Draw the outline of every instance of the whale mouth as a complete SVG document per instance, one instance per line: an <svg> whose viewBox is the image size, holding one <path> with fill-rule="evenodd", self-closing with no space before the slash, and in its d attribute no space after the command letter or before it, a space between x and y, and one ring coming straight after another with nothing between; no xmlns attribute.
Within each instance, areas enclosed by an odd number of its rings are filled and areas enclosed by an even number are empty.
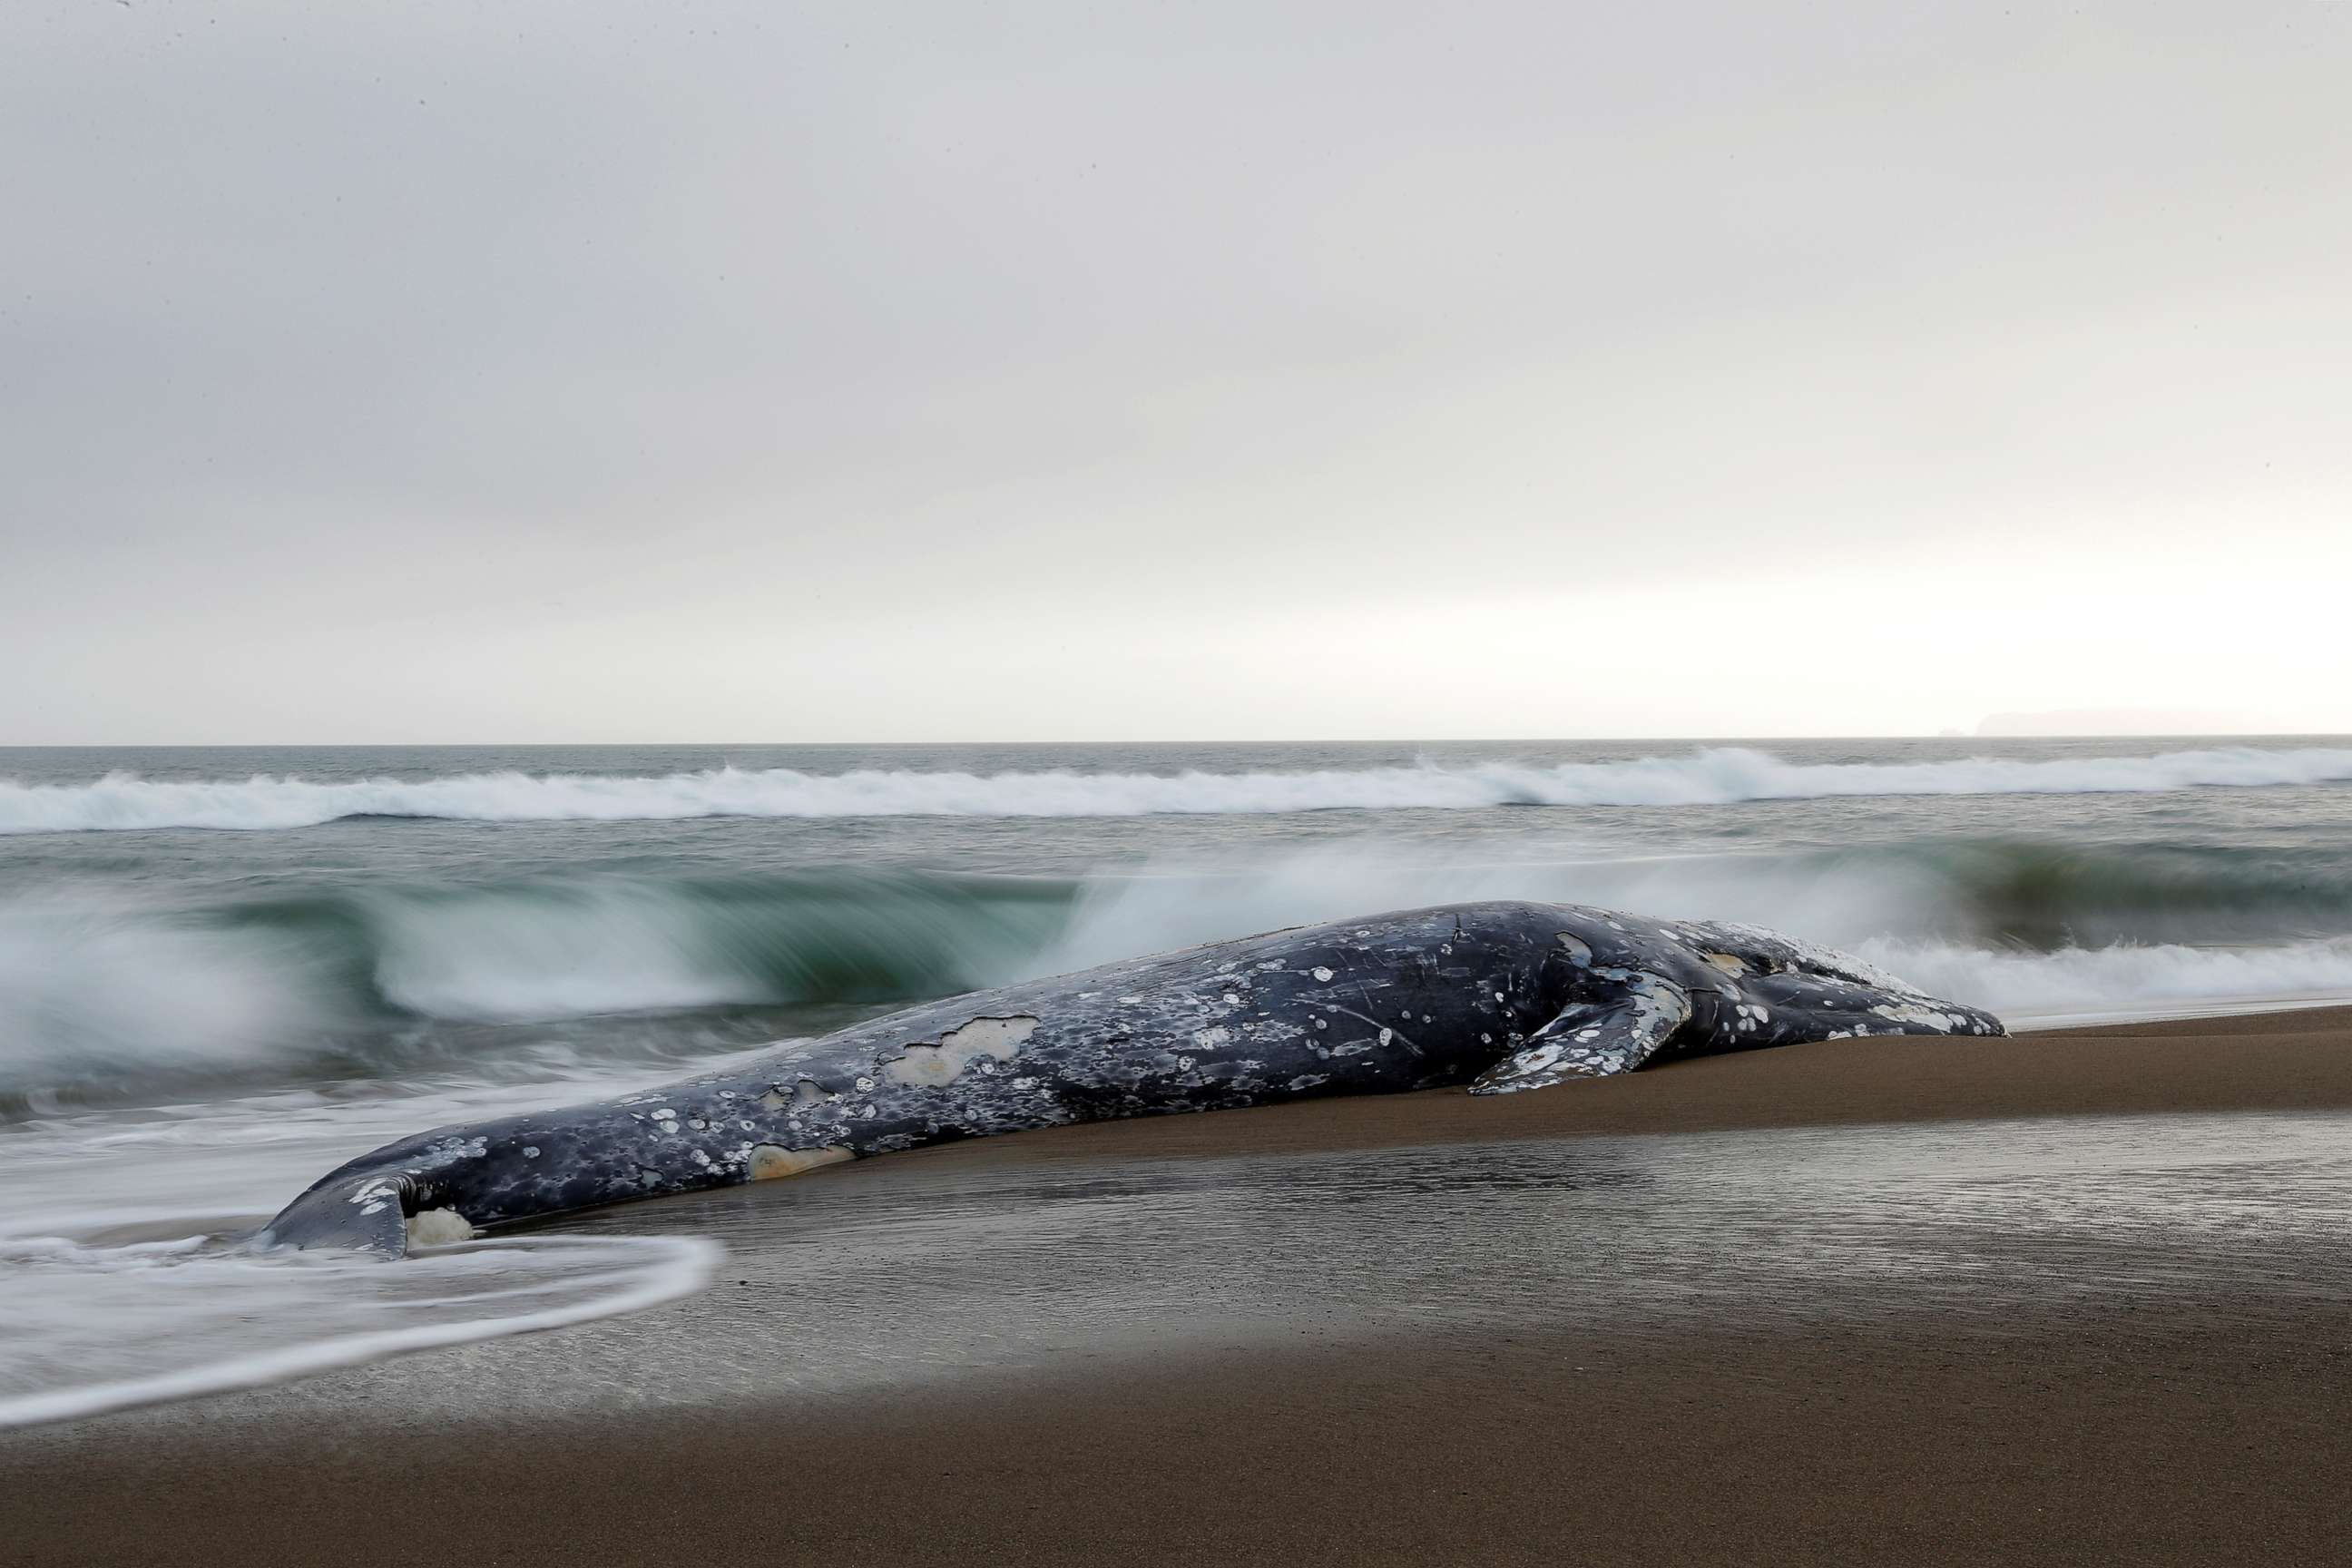
<svg viewBox="0 0 2352 1568"><path fill-rule="evenodd" d="M424 1209L405 1217L404 1226L407 1247L444 1246L474 1239L481 1233L455 1208L437 1207Z"/></svg>

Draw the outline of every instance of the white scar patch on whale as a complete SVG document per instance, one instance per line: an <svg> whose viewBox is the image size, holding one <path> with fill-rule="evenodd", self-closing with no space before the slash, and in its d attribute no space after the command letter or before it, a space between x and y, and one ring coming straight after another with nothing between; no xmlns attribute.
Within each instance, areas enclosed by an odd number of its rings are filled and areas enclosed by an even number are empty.
<svg viewBox="0 0 2352 1568"><path fill-rule="evenodd" d="M753 1182L778 1179L856 1158L852 1150L839 1145L829 1145L809 1150L789 1150L776 1144L758 1144L750 1151L746 1167L746 1179Z"/></svg>
<svg viewBox="0 0 2352 1568"><path fill-rule="evenodd" d="M881 1070L897 1084L941 1086L954 1082L973 1060L984 1055L999 1061L1011 1061L1041 1022L1036 1016L976 1017L961 1027L944 1032L937 1045L920 1044L907 1047L902 1056L880 1063Z"/></svg>

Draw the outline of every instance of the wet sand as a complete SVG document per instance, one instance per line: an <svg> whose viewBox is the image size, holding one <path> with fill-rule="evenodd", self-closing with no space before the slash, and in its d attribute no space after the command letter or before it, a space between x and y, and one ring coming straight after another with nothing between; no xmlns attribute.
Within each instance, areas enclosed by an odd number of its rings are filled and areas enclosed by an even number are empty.
<svg viewBox="0 0 2352 1568"><path fill-rule="evenodd" d="M1476 1101L1455 1093L1348 1100L1051 1131L920 1152L750 1190L611 1211L583 1228L705 1228L731 1248L717 1286L688 1302L579 1330L431 1353L264 1391L0 1436L0 1560L14 1563L1347 1563L2336 1562L2343 1492L2352 1450L2352 1175L2330 1164L2336 1121L2305 1113L2352 1110L2352 1009L2331 1009L1972 1041L1847 1041L1691 1062L1564 1091Z"/></svg>

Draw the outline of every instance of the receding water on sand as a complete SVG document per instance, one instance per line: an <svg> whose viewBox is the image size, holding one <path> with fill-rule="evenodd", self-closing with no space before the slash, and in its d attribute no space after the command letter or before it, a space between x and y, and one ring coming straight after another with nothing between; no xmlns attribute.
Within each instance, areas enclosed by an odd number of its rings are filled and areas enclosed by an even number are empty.
<svg viewBox="0 0 2352 1568"><path fill-rule="evenodd" d="M809 1178L610 1209L401 1262L260 1260L223 1244L112 1236L0 1243L0 1328L14 1349L0 1390L0 1424L58 1418L680 1301L670 1312L556 1337L387 1365L310 1386L313 1399L361 1398L443 1416L724 1401L751 1391L814 1394L1104 1357L1433 1330L1470 1337L1583 1327L1669 1332L1677 1320L1786 1324L1936 1312L1958 1334L2000 1334L2005 1319L2044 1321L2071 1303L2189 1296L2226 1302L2252 1334L2282 1330L2352 1287L2352 1114L2265 1113L2030 1120L1562 1138L1345 1152L1183 1157L1069 1154L1047 1133L864 1162Z"/></svg>

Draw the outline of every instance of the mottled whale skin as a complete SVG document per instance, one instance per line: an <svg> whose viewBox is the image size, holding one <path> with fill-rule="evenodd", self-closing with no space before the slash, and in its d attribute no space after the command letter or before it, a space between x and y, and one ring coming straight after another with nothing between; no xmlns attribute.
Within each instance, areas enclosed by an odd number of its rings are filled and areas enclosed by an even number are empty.
<svg viewBox="0 0 2352 1568"><path fill-rule="evenodd" d="M2001 1035L2004 1026L1988 1013L1929 997L1859 960L1750 926L1655 921L1573 906L1493 902L1433 908L1279 931L910 1007L813 1040L782 1045L729 1070L620 1099L426 1132L381 1148L333 1172L289 1205L261 1235L265 1244L404 1251L410 1242L458 1238L482 1227L627 1200L792 1174L827 1163L958 1139L1087 1121L1468 1083L1472 1093L1506 1093L1631 1070L1652 1059L1858 1036Z"/></svg>

